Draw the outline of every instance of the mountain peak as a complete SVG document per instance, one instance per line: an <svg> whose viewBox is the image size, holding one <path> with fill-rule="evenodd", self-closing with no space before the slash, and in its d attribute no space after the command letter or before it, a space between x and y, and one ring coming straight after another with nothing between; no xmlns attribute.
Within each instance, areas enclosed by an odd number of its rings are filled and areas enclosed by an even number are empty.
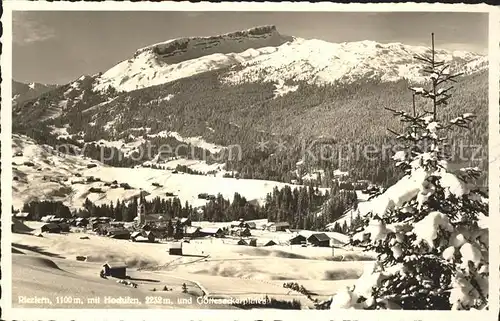
<svg viewBox="0 0 500 321"><path fill-rule="evenodd" d="M230 66L241 62L260 54L257 50L261 48L276 48L295 39L293 37L281 35L274 25L264 25L241 31L237 31L219 35L196 37L186 37L174 39L148 46L137 50L133 57L118 64L101 75L95 87L96 90L102 90L111 86L120 91L128 91L159 84L190 76L201 72Z"/></svg>
<svg viewBox="0 0 500 321"><path fill-rule="evenodd" d="M282 36L274 25L264 25L250 28L246 30L236 31L218 35L206 36L184 37L169 40L144 47L137 50L134 55L135 58L145 53L152 53L169 64L178 63L186 60L199 58L199 57L215 53L225 54L242 52L251 48L257 48L273 46L274 47L281 45L286 42L293 40L293 37Z"/></svg>

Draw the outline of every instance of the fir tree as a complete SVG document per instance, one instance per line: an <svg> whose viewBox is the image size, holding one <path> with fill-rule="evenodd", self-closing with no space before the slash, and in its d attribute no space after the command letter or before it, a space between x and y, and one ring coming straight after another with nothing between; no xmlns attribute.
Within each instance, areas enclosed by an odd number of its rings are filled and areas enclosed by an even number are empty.
<svg viewBox="0 0 500 321"><path fill-rule="evenodd" d="M444 310L485 309L488 305L488 232L485 222L488 215L487 195L474 185L480 174L479 168L463 168L454 172L450 165L450 156L443 151L447 139L445 133L456 127L469 128L474 116L468 112L445 123L440 120L439 107L448 103L453 87L444 87L447 83L455 81L458 75L451 74L448 65L436 59L434 48L434 35L432 35L432 49L429 56L414 57L426 65L423 71L429 75L430 89L410 87L415 98L423 98L431 103L419 108L414 103L410 112L391 110L407 126L404 133L395 133L405 148L395 153L393 159L404 174L402 179L382 193L377 194L371 201L373 205L371 213L362 218L362 230L352 236L352 243L378 253L376 264L364 273L353 288L337 294L332 298L331 308L392 309ZM431 110L426 109L430 104Z"/></svg>

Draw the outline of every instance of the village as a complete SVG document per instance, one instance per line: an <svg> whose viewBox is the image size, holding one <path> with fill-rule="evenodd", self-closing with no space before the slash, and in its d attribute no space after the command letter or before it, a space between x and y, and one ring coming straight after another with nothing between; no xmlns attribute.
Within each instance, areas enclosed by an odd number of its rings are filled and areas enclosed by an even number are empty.
<svg viewBox="0 0 500 321"><path fill-rule="evenodd" d="M359 276L363 269L365 261L371 261L373 257L346 245L350 238L340 233L293 230L287 222L270 222L266 219L247 221L241 220L229 222L203 222L193 221L189 218L170 218L158 213L148 214L140 203L137 209L137 216L133 222L120 222L107 217L88 217L60 218L53 215L45 215L38 221L30 221L28 213L14 213L12 218L13 244L13 253L18 254L22 253L50 259L59 267L74 269L76 264L78 272L82 271L85 278L100 282L108 282L131 289L142 295L153 292L164 295L181 295L215 298L261 299L268 296L292 304L293 300L299 300L304 307L328 296L331 289L325 289L325 285L340 286ZM316 268L301 269L302 264L315 264ZM156 281L169 279L165 284ZM14 260L22 258L15 254Z"/></svg>
<svg viewBox="0 0 500 321"><path fill-rule="evenodd" d="M170 255L183 255L182 248L183 243L189 243L194 240L209 240L213 238L224 239L224 243L256 247L266 247L278 245L299 245L303 247L319 247L340 248L348 242L348 237L339 233L331 232L317 232L297 230L291 230L289 222L269 222L264 219L260 220L246 221L218 222L214 223L193 221L189 218L168 218L163 214L146 214L143 206L139 203L137 215L133 222L122 222L106 217L93 217L59 218L54 215L43 216L40 220L40 232L38 236L43 237L43 233L68 233L76 231L88 234L135 242L161 243L170 245L168 251ZM13 213L13 221L25 221L30 214L24 212Z"/></svg>

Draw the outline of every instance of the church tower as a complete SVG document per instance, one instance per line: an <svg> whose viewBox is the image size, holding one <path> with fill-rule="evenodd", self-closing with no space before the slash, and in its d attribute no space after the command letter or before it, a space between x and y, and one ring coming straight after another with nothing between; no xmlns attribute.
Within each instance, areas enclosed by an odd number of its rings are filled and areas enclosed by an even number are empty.
<svg viewBox="0 0 500 321"><path fill-rule="evenodd" d="M145 223L145 205L143 201L143 193L141 189L137 207L138 226L143 226Z"/></svg>

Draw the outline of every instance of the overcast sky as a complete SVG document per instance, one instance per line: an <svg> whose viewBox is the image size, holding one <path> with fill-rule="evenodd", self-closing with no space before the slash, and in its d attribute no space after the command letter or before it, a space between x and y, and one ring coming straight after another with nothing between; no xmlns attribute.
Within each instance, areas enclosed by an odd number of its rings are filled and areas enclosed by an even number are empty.
<svg viewBox="0 0 500 321"><path fill-rule="evenodd" d="M431 32L436 33L436 47L446 49L467 50L486 54L488 39L488 15L480 13L330 13L242 12L208 12L204 13L192 12L63 12L13 12L13 76L17 81L65 84L84 74L94 74L100 71L105 71L117 63L132 56L137 48L174 38L190 36L207 36L239 30L265 24L276 25L280 33L309 39L314 38L334 42L369 40L385 43L390 42L400 42L411 45L429 45Z"/></svg>

